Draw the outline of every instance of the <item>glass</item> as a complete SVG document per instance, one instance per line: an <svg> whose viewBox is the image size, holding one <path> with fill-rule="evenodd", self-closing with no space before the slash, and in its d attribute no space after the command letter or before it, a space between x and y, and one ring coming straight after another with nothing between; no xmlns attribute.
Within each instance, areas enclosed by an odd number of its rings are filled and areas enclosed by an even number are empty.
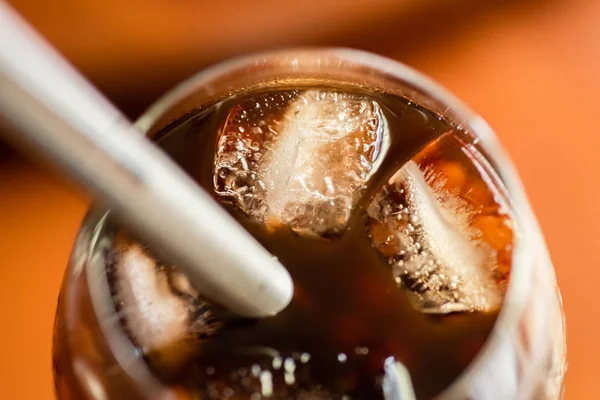
<svg viewBox="0 0 600 400"><path fill-rule="evenodd" d="M515 170L488 125L453 96L424 76L402 64L371 54L347 49L318 49L281 51L244 57L223 63L202 72L177 87L153 105L135 124L150 138L173 121L199 107L240 92L275 82L279 83L324 80L350 86L366 87L405 98L441 116L465 132L473 146L482 154L501 187L508 195L516 226L510 282L501 312L486 343L475 359L456 381L440 395L438 399L558 399L563 397L563 380L566 364L564 316L552 264L537 223L528 203ZM165 385L154 376L122 328L111 301L101 248L103 239L101 232L108 211L93 207L86 216L76 240L60 294L54 332L54 372L57 395L61 399L187 399L186 394L176 388Z"/></svg>

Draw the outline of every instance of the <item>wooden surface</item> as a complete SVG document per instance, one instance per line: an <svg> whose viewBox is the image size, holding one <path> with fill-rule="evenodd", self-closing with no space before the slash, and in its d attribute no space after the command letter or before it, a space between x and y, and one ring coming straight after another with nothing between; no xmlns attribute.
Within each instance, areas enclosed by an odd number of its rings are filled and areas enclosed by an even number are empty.
<svg viewBox="0 0 600 400"><path fill-rule="evenodd" d="M568 1L458 2L451 8L431 8L431 1L330 2L308 1L293 3L266 0L259 9L247 1L211 2L110 1L42 2L19 0L14 4L129 115L136 115L164 90L209 63L242 52L278 46L302 44L339 44L363 48L403 61L434 77L485 117L498 134L519 169L534 208L541 222L556 268L567 315L569 369L567 379L567 400L600 398L597 360L600 356L600 325L595 308L600 262L600 140L597 108L600 89L600 2L592 0ZM0 399L53 399L50 366L51 332L57 293L72 243L87 204L85 196L43 168L12 155L0 146L0 253L4 259L0 272L0 309L3 317L0 332Z"/></svg>

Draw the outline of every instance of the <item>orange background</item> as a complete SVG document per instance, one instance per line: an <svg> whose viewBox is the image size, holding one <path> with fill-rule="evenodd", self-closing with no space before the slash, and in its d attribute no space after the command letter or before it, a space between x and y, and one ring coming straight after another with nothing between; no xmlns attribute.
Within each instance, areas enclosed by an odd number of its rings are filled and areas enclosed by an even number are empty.
<svg viewBox="0 0 600 400"><path fill-rule="evenodd" d="M555 264L567 315L569 364L566 396L567 400L600 398L600 324L594 301L600 276L600 134L598 99L600 92L600 2L595 0L449 1L418 0L338 1L307 0L300 2L267 0L260 2L238 0L204 3L200 1L118 0L46 1L16 0L12 3L62 52L132 118L175 83L211 63L246 51L302 44L344 45L370 50L407 63L435 78L484 116L494 128L517 165L545 234ZM22 159L0 143L0 276L0 399L52 399L51 336L56 297L73 240L87 204L86 196L41 166Z"/></svg>

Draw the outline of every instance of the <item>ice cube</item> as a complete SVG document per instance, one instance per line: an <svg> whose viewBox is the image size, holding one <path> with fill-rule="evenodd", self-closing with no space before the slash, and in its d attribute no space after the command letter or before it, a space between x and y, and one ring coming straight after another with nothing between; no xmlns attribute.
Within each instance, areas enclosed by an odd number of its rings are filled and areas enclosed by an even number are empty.
<svg viewBox="0 0 600 400"><path fill-rule="evenodd" d="M247 214L272 226L288 225L296 232L303 235L330 235L342 232L347 225L351 211L370 175L375 170L385 130L385 122L378 104L371 99L360 95L329 90L309 90L302 92L294 91L260 95L233 107L220 132L215 163L214 186L219 195L231 198Z"/></svg>
<svg viewBox="0 0 600 400"><path fill-rule="evenodd" d="M395 278L407 292L415 307L425 312L440 313L467 311L491 311L500 308L508 275L506 260L501 260L501 251L509 252L512 241L512 232L509 218L503 206L495 202L492 195L480 204L467 197L472 188L486 181L475 173L463 176L462 187L453 186L451 168L440 168L438 152L435 158L420 153L415 159L420 161L420 166L411 161L404 165L375 196L368 208L369 220L367 230L374 246L391 266ZM488 232L482 229L481 220L491 219L507 233L500 243L493 243ZM470 172L478 170L468 156L461 159ZM440 139L456 146L460 152L460 144L450 137ZM446 167L456 167L456 163L445 163ZM486 191L493 192L493 188L485 185Z"/></svg>
<svg viewBox="0 0 600 400"><path fill-rule="evenodd" d="M195 350L199 339L214 335L220 330L222 323L217 320L210 305L200 299L199 295L182 272L175 267L162 264L141 245L127 238L123 234L118 234L107 261L107 271L111 285L111 290L118 315L129 335L155 366L166 370L180 366Z"/></svg>

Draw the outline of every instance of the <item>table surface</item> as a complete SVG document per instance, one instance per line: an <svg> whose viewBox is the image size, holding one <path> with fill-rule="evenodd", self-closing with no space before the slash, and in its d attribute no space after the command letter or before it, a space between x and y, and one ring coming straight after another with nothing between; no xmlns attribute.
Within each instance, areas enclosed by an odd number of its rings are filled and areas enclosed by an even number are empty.
<svg viewBox="0 0 600 400"><path fill-rule="evenodd" d="M130 115L135 115L167 87L206 64L242 51L292 44L341 44L364 48L404 62L428 74L459 96L490 123L516 164L544 232L556 269L567 315L568 351L567 400L600 398L596 357L600 357L600 329L593 298L600 275L600 217L600 185L598 98L600 91L600 1L525 1L483 6L465 1L456 2L463 8L436 12L413 5L400 8L395 1L376 2L364 13L365 2L349 1L344 14L333 7L321 9L318 1L304 2L305 8L290 6L285 9L267 1L254 25L237 14L246 12L242 2L233 1L239 12L229 12L235 30L198 16L226 11L225 6L211 5L202 10L190 2L139 2L79 2L55 1L52 8L33 1L21 0L14 4L81 69ZM0 308L3 318L0 331L0 397L8 399L52 399L51 336L56 299L70 248L88 202L86 196L56 176L44 166L28 162L0 148L0 252L4 261L0 271ZM271 18L275 9L282 13L274 25L277 35L264 27L264 13ZM305 24L316 20L317 29ZM202 46L215 45L214 51Z"/></svg>

